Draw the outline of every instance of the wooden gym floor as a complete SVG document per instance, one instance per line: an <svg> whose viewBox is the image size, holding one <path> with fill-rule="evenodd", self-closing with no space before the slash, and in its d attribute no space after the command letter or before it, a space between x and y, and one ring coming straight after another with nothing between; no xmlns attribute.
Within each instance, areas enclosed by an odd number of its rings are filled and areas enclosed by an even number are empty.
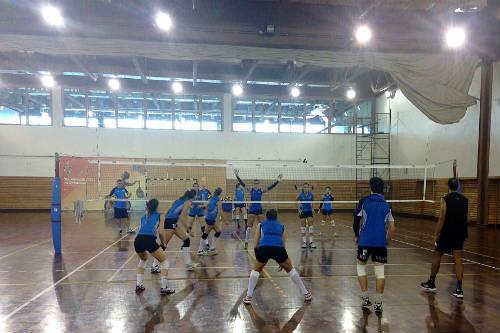
<svg viewBox="0 0 500 333"><path fill-rule="evenodd" d="M428 277L431 257L433 221L397 217L397 235L389 250L389 264L386 268L386 289L383 315L379 317L372 312L361 310L355 263L355 247L350 214L336 214L337 237L321 240L317 237L318 248L314 250L300 250L296 215L292 213L280 214L281 219L286 222L288 233L288 251L295 265L313 294L313 303L304 304L303 299L285 273L277 271L277 266L270 262L256 289L253 306L244 306L242 302L252 261L252 253L244 251L240 240L231 235L233 225L226 226L217 256L198 258L195 253L199 238L192 239L193 259L202 265L190 274L184 270L181 256L176 256L176 249L181 245L177 238L168 248L171 267L169 276L176 293L170 296L159 296L159 277L145 273L146 292L139 296L134 292L136 259L133 247L133 236L119 237L113 221L101 213L88 213L83 224L75 225L69 213L63 216L63 256L54 257L50 234L49 213L0 213L0 332L249 332L430 332L500 332L500 255L499 234L496 229L470 227L471 238L466 242L464 287L465 299L459 302L450 295L455 285L454 268L450 257L445 256L437 281L438 291L436 295L427 295L420 290L419 283ZM370 267L370 291L374 288L373 273Z"/></svg>

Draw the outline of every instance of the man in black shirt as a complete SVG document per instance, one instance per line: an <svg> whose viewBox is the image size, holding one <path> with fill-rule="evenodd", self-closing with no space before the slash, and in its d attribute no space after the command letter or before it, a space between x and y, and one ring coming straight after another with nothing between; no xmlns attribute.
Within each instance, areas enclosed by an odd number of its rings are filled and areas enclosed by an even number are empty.
<svg viewBox="0 0 500 333"><path fill-rule="evenodd" d="M434 237L435 249L433 257L430 277L428 281L421 284L422 288L427 291L434 292L436 291L435 279L440 267L441 258L444 253L452 253L454 257L457 281L456 288L453 295L458 298L463 298L462 280L463 276L462 251L464 241L468 236L467 226L468 212L468 199L456 190L459 188L459 181L455 177L448 180L449 193L441 199L440 217L435 232Z"/></svg>

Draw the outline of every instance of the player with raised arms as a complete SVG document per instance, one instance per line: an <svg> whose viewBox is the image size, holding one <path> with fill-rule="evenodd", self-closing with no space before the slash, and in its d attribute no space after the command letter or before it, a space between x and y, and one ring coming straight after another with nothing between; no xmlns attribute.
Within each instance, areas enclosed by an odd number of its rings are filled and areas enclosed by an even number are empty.
<svg viewBox="0 0 500 333"><path fill-rule="evenodd" d="M246 226L245 239L245 243L244 248L247 249L248 247L249 236L255 220L256 220L260 223L262 221L264 216L261 202L263 194L271 190L277 186L283 178L281 174L278 175L277 180L270 185L267 189L262 190L259 186L260 182L257 178L253 182L253 187L250 189L246 188L245 184L239 176L239 170L235 169L234 172L239 184L247 191L250 193L250 199L252 202L250 205L248 212L248 225Z"/></svg>
<svg viewBox="0 0 500 333"><path fill-rule="evenodd" d="M311 185L307 182L302 185L302 188L296 200L299 213L301 235L302 237L302 248L316 248L313 238L314 226L314 216L313 218L314 211L312 202L314 198ZM309 237L309 241L307 238L307 233Z"/></svg>
<svg viewBox="0 0 500 333"><path fill-rule="evenodd" d="M206 212L205 219L206 227L200 239L200 244L198 252L198 255L216 255L216 243L221 235L221 231L220 224L216 222L218 222L219 213L221 210L221 201L220 196L222 193L222 189L219 187L215 189L213 196L209 200L206 206ZM215 232L210 245L209 251L205 250L205 243L208 239L209 235L212 230L216 231Z"/></svg>
<svg viewBox="0 0 500 333"><path fill-rule="evenodd" d="M244 220L245 226L245 232L248 224L248 213L245 202L245 193L244 189L241 184L237 182L235 187L234 202L234 212L235 218L237 225L237 231L239 235L241 229L240 224L240 218L242 215Z"/></svg>
<svg viewBox="0 0 500 333"><path fill-rule="evenodd" d="M134 241L134 247L136 252L140 259L137 269L136 292L141 292L145 290L143 283L146 264L148 256L147 251L158 261L161 268L161 286L160 293L168 295L174 293L174 289L168 287L168 282L167 278L168 272L168 261L165 253L158 244L157 239L158 229L160 221L160 215L157 210L159 203L157 199L151 199L146 204L146 214L141 217L139 230L137 236ZM161 233L159 235L161 243L164 243Z"/></svg>

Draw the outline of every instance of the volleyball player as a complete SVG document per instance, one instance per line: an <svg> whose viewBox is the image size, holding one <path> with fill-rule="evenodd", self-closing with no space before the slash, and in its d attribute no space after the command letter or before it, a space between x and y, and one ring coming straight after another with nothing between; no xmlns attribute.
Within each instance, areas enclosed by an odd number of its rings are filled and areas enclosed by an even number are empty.
<svg viewBox="0 0 500 333"><path fill-rule="evenodd" d="M205 217L206 227L200 239L200 244L198 252L198 256L211 255L216 255L216 243L220 236L221 232L220 224L217 223L221 204L220 197L222 193L222 189L220 188L215 189L213 196L209 200L206 207L207 211ZM205 241L207 241L210 233L213 229L215 232L210 245L209 251L205 251Z"/></svg>
<svg viewBox="0 0 500 333"><path fill-rule="evenodd" d="M257 284L260 274L270 258L277 262L281 269L285 270L304 296L305 301L311 301L312 297L311 293L305 287L302 280L293 265L289 257L285 248L286 237L284 229L284 225L279 222L277 218L278 214L275 209L271 209L266 212L267 219L259 224L256 230L254 237L255 254L254 267L250 274L249 279L247 294L243 301L246 304L251 304L254 290Z"/></svg>
<svg viewBox="0 0 500 333"><path fill-rule="evenodd" d="M155 199L151 199L146 204L146 214L141 217L140 226L137 236L134 241L134 247L136 252L140 259L137 270L136 292L141 292L145 290L143 283L144 279L144 274L148 257L147 252L149 252L159 263L161 267L161 286L160 293L168 295L174 293L174 289L168 287L167 274L168 276L168 262L166 254L161 249L157 242L158 227L160 222L160 215L157 211L159 202ZM161 234L160 235L161 243L164 243Z"/></svg>
<svg viewBox="0 0 500 333"><path fill-rule="evenodd" d="M385 200L383 194L384 184L383 180L377 177L372 177L369 182L370 184L371 194L361 199L356 210L356 216L360 219L355 219L354 230L357 237L356 241L358 245L357 266L357 271L358 279L362 293L361 298L363 307L367 308L372 305L368 295L368 285L366 267L367 262L370 257L374 265L374 271L376 279L376 293L377 297L374 306L375 313L382 313L382 298L385 286L384 265L387 261L387 245L393 237L395 228L394 221L389 204Z"/></svg>
<svg viewBox="0 0 500 333"><path fill-rule="evenodd" d="M259 186L260 182L257 178L253 182L253 186L251 189L247 189L245 184L239 176L239 171L234 169L234 172L239 184L246 190L250 193L250 199L252 202L250 205L248 212L248 223L246 227L244 248L247 249L248 247L249 236L255 220L256 220L260 223L264 216L261 202L263 194L271 190L277 186L283 178L281 174L278 177L276 181L271 184L268 188L263 190Z"/></svg>
<svg viewBox="0 0 500 333"><path fill-rule="evenodd" d="M235 187L234 202L234 212L237 225L237 231L239 235L241 229L240 224L240 218L242 215L244 220L245 226L245 232L248 224L248 213L245 202L245 193L244 189L240 183L238 182Z"/></svg>
<svg viewBox="0 0 500 333"><path fill-rule="evenodd" d="M114 216L120 228L119 232L120 236L123 232L124 227L126 230L125 232L131 233L135 232L130 228L130 224L129 215L127 209L127 203L126 199L130 198L131 194L127 191L121 178L116 181L116 185L110 192L109 196L114 204L113 206L114 210ZM115 200L118 199L118 201Z"/></svg>
<svg viewBox="0 0 500 333"><path fill-rule="evenodd" d="M221 207L222 211L222 215L220 217L221 221L223 219L226 224L232 220L233 207L233 204L231 198L227 196L222 199Z"/></svg>
<svg viewBox="0 0 500 333"><path fill-rule="evenodd" d="M421 287L425 290L431 292L436 292L435 280L439 270L442 256L445 253L452 253L455 263L455 271L457 280L456 287L452 295L461 300L464 296L462 286L463 272L462 255L463 245L465 240L468 236L467 224L468 216L468 199L462 194L458 192L460 188L460 184L459 180L455 178L450 178L448 182L449 193L441 199L440 216L435 230L434 237L435 250L433 256L430 276L427 282L421 283Z"/></svg>
<svg viewBox="0 0 500 333"><path fill-rule="evenodd" d="M188 190L180 198L175 201L165 215L164 227L161 233L164 241L163 246L166 247L174 234L183 242L182 248L181 248L183 255L185 264L188 271L194 270L195 265L193 265L190 253L190 240L189 236L186 232L184 219L185 221L193 200L196 194L195 190ZM158 273L158 262L154 261L151 268L152 273Z"/></svg>
<svg viewBox="0 0 500 333"><path fill-rule="evenodd" d="M329 186L327 186L318 210L318 214L319 213L322 215L321 226L324 226L327 222L329 223L331 227L335 228L335 222L332 215L333 213L333 204L334 198L332 194L331 189ZM334 230L334 236L336 236L336 232Z"/></svg>
<svg viewBox="0 0 500 333"><path fill-rule="evenodd" d="M314 228L314 220L313 213L314 211L312 201L314 200L314 196L311 190L311 185L308 183L304 183L300 192L296 200L297 202L297 206L299 211L300 227L302 239L302 248L316 248L313 238ZM307 241L307 236L309 236L309 241Z"/></svg>
<svg viewBox="0 0 500 333"><path fill-rule="evenodd" d="M200 190L200 185L196 182L195 182L192 189L196 191L196 195L195 196L194 201L198 201L193 203L192 203L187 221L187 230L190 235L193 236L192 231L192 227L195 220L199 220L201 231L203 233L205 229L204 221L202 220L205 214L205 210L206 202L211 194L209 190L203 185ZM208 249L208 240L206 246Z"/></svg>

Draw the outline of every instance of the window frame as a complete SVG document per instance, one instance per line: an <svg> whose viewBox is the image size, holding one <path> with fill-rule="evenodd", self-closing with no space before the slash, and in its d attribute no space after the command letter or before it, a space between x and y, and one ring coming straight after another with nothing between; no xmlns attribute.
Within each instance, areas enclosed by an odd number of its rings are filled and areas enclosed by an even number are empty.
<svg viewBox="0 0 500 333"><path fill-rule="evenodd" d="M50 127L54 126L53 111L53 88L46 88L38 86L11 86L7 85L1 89L24 89L23 96L23 112L26 119L26 123L24 125L21 120L21 115L19 115L19 123L0 123L0 126L25 126L46 127ZM50 124L44 125L46 124L30 124L29 119L30 115L29 108L29 90L31 89L44 90L48 92L49 100L49 106Z"/></svg>

